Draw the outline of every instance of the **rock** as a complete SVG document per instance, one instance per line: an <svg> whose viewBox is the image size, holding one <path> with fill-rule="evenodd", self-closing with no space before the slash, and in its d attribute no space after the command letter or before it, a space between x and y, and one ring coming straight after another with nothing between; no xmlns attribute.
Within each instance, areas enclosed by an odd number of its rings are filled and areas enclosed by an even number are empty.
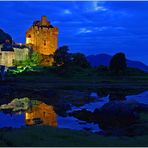
<svg viewBox="0 0 148 148"><path fill-rule="evenodd" d="M94 101L95 98L90 96L90 93L89 92L85 92L70 90L66 91L61 91L61 93L59 93L59 96L63 98L65 100L66 100L71 104L75 106L81 106L87 103L89 103L93 101Z"/></svg>
<svg viewBox="0 0 148 148"><path fill-rule="evenodd" d="M117 92L119 93L115 92L111 92L109 95L109 99L110 101L119 100L126 100L125 94L124 94L120 92L121 93Z"/></svg>
<svg viewBox="0 0 148 148"><path fill-rule="evenodd" d="M133 111L138 112L138 113L141 112L148 112L148 105L147 104L139 103L135 100L128 100L124 102L126 103L132 107Z"/></svg>
<svg viewBox="0 0 148 148"><path fill-rule="evenodd" d="M59 101L58 103L54 105L54 108L57 114L61 116L66 117L67 115L66 111L67 112L68 109L69 111L71 108L70 104L69 104L65 102L61 102L61 104Z"/></svg>
<svg viewBox="0 0 148 148"><path fill-rule="evenodd" d="M134 109L136 112L148 112L148 105L146 104L139 103L138 105L137 103L137 107L136 105Z"/></svg>
<svg viewBox="0 0 148 148"><path fill-rule="evenodd" d="M123 128L128 126L136 122L138 118L138 114L136 113L131 105L122 101L114 101L107 103L99 109L95 109L94 113L94 117L97 123L98 121L99 125L102 129L119 128Z"/></svg>
<svg viewBox="0 0 148 148"><path fill-rule="evenodd" d="M94 117L92 112L85 109L81 109L83 110L74 111L71 113L68 114L71 116L73 116L78 119L81 120L89 122L93 122L94 121Z"/></svg>
<svg viewBox="0 0 148 148"><path fill-rule="evenodd" d="M8 104L3 104L5 105L1 105L0 108L1 109L7 109L5 110L9 109L12 110L13 108L14 107Z"/></svg>
<svg viewBox="0 0 148 148"><path fill-rule="evenodd" d="M31 102L29 98L23 98L19 99L17 98L15 99L9 103L7 104L2 105L1 104L0 109L4 110L11 109L13 111L27 110L30 106L31 108L32 103L31 105Z"/></svg>

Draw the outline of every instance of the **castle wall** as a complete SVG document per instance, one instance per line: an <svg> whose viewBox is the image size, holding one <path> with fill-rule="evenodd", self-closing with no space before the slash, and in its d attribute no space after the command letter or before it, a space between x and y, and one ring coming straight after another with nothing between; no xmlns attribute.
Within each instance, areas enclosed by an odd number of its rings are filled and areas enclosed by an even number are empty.
<svg viewBox="0 0 148 148"><path fill-rule="evenodd" d="M29 51L30 53L29 48L21 48L23 49L19 48L13 48L14 50L15 56L15 60L18 61L23 61L27 59L28 59L29 55Z"/></svg>
<svg viewBox="0 0 148 148"><path fill-rule="evenodd" d="M13 66L13 62L15 58L15 53L12 51L0 51L0 65L6 65L4 66L9 67Z"/></svg>
<svg viewBox="0 0 148 148"><path fill-rule="evenodd" d="M2 47L3 49L3 44L0 44L0 52Z"/></svg>
<svg viewBox="0 0 148 148"><path fill-rule="evenodd" d="M2 51L1 49L3 48L3 44L0 44L0 65L3 65L9 67L13 66L13 62L15 58L15 55L13 51Z"/></svg>
<svg viewBox="0 0 148 148"><path fill-rule="evenodd" d="M28 48L13 48L14 51L2 51L1 48L3 48L3 46L1 43L0 47L0 65L4 65L8 67L14 66L14 60L19 61L23 61L27 59L28 59L30 53L30 49Z"/></svg>

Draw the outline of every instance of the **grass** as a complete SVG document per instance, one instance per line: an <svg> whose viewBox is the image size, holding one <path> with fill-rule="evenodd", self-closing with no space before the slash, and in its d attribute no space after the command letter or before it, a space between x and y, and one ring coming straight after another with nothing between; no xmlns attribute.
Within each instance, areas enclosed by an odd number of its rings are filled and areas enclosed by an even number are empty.
<svg viewBox="0 0 148 148"><path fill-rule="evenodd" d="M138 130L146 130L145 134L137 136L131 137L122 136L118 137L114 136L103 136L93 133L87 132L89 131L77 131L66 129L60 129L55 127L45 126L39 126L25 127L18 129L1 129L0 132L0 146L6 146L13 147L11 146L18 147L47 147L62 147L60 146L67 147L96 147L147 147L148 145L148 140L147 142L148 136L147 132L148 130L148 123L147 125L148 119L148 113L141 113L141 117L139 122L137 128L142 128Z"/></svg>
<svg viewBox="0 0 148 148"><path fill-rule="evenodd" d="M76 131L65 129L61 129L45 126L39 126L37 127L30 127L18 129L12 129L9 131L3 132L5 131L0 132L0 136L1 136L0 142L1 146L16 146L14 147L21 146L29 147L41 146L45 147L46 146L70 146L68 147L76 146L74 147L80 146L87 147L87 146L91 147L95 146L99 147L106 147L111 146L109 147L122 146L130 146L134 147L138 146L140 147L144 146L148 146L148 135L133 137L106 137L84 131Z"/></svg>
<svg viewBox="0 0 148 148"><path fill-rule="evenodd" d="M66 86L74 87L76 86L85 87L85 86L89 88L90 87L106 86L110 86L112 87L113 85L118 87L119 86L124 86L129 87L127 86L140 87L148 87L148 74L144 73L145 72L137 73L139 72L138 70L136 74L135 70L132 76L131 72L130 70L130 74L123 77L124 76L114 76L107 74L106 75L95 71L94 69L73 69L69 70L69 72L64 75L60 75L55 72L54 72L53 68L38 68L38 70L36 71L28 71L20 73L15 75L9 72L7 78L10 79L14 79L17 81L30 82L34 83L35 81L36 85L38 83L43 84L50 83L50 87L52 85L54 88L56 85L61 86L61 85Z"/></svg>

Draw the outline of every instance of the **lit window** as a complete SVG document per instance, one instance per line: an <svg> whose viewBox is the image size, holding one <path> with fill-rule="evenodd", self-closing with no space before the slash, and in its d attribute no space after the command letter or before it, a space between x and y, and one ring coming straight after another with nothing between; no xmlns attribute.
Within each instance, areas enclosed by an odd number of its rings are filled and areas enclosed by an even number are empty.
<svg viewBox="0 0 148 148"><path fill-rule="evenodd" d="M44 47L46 44L46 40L44 40Z"/></svg>

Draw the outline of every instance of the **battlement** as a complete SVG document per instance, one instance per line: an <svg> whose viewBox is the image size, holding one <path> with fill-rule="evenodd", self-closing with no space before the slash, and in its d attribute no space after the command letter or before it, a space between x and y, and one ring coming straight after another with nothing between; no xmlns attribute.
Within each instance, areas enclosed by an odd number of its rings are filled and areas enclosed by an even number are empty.
<svg viewBox="0 0 148 148"><path fill-rule="evenodd" d="M40 21L38 20L37 20L33 22L33 26L36 27L34 26L40 27L53 28L53 27L47 19L47 17L46 16L42 16Z"/></svg>

